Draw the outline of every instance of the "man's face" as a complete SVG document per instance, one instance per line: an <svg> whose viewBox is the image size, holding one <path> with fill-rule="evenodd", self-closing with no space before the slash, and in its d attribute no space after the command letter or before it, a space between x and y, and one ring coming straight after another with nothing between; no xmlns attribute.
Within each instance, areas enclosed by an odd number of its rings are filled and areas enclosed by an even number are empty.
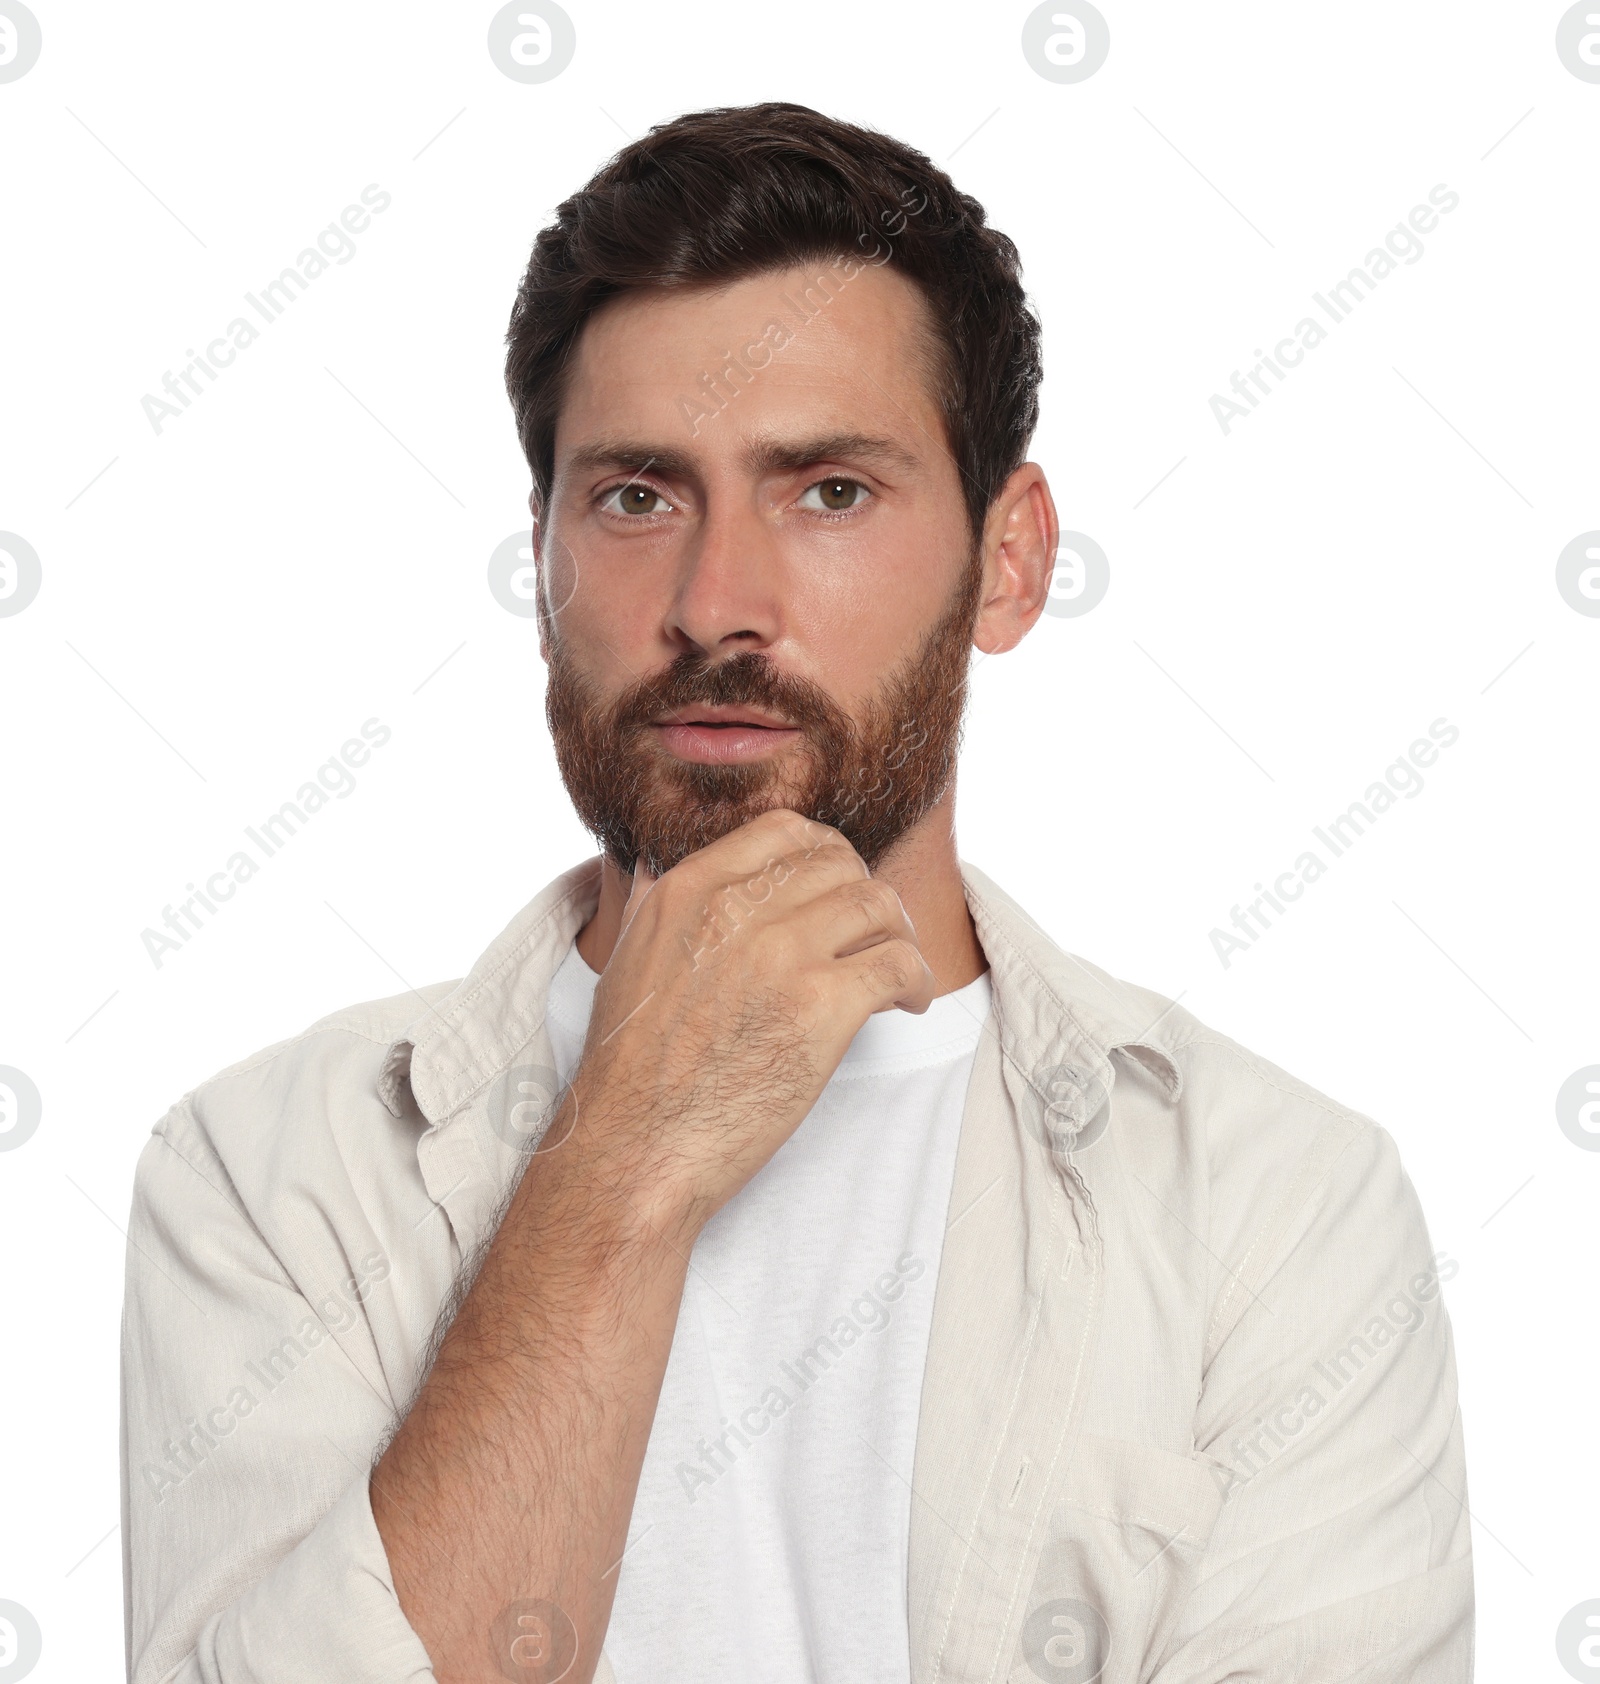
<svg viewBox="0 0 1600 1684"><path fill-rule="evenodd" d="M626 295L590 318L577 348L556 433L553 488L539 531L548 712L561 771L581 818L625 871L639 861L656 874L760 812L784 805L841 828L871 865L943 795L952 772L981 577L958 474L932 394L926 307L917 288L886 267L845 268L823 261L714 290Z"/></svg>

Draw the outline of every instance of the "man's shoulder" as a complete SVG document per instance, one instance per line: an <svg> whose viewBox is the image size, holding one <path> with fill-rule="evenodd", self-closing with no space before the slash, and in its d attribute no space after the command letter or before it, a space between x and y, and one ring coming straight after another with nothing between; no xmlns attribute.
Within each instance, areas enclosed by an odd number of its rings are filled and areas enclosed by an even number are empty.
<svg viewBox="0 0 1600 1684"><path fill-rule="evenodd" d="M1113 1051L1140 1064L1157 1079L1168 1103L1191 1118L1203 1117L1226 1128L1230 1120L1257 1136L1262 1132L1374 1129L1374 1121L1207 1023L1170 996L1117 975L1093 961L1062 947L1018 904L969 863L963 862L968 890L992 964L1000 954L1007 984L1028 997L1026 1044L1063 1045L1050 1031L1052 1014L1070 1020L1073 1040L1098 1062Z"/></svg>
<svg viewBox="0 0 1600 1684"><path fill-rule="evenodd" d="M1147 1200L1153 1192L1177 1222L1165 1233L1179 1251L1197 1235L1219 1268L1208 1304L1207 1353L1214 1352L1275 1274L1303 1243L1356 1280L1407 1280L1433 1267L1425 1220L1393 1135L1379 1120L1321 1090L1162 995L1075 960L1143 1013L1153 1029L1121 1052L1147 1065L1155 1046L1176 1076L1175 1084L1136 1079L1125 1092L1120 1073L1110 1106L1111 1130L1120 1133L1116 1153L1102 1165L1084 1165L1097 1197L1110 1207L1125 1195L1130 1232L1149 1240ZM1098 1172L1114 1166L1133 1169L1128 1188Z"/></svg>
<svg viewBox="0 0 1600 1684"><path fill-rule="evenodd" d="M459 985L453 979L385 997L355 1003L322 1016L295 1033L224 1066L183 1094L156 1123L151 1133L192 1163L202 1158L226 1168L235 1181L249 1175L251 1165L270 1161L285 1163L311 1156L345 1131L395 1121L383 1094L382 1078L393 1046Z"/></svg>
<svg viewBox="0 0 1600 1684"><path fill-rule="evenodd" d="M1123 1139L1123 1150L1144 1157L1150 1174L1169 1172L1168 1198L1187 1207L1195 1225L1204 1220L1213 1246L1236 1270L1266 1268L1295 1232L1334 1218L1342 1247L1353 1243L1378 1254L1409 1247L1422 1230L1420 1213L1394 1137L1382 1122L1316 1086L1153 990L1117 979L1086 961L1077 961L1115 989L1154 1025L1144 1040L1170 1062L1178 1081L1164 1093L1145 1082L1131 1119L1143 1140ZM1124 1053L1141 1058L1141 1048L1129 1046Z"/></svg>
<svg viewBox="0 0 1600 1684"><path fill-rule="evenodd" d="M269 1068L292 1080L304 1070L331 1061L357 1066L376 1058L381 1062L390 1047L460 985L456 979L348 1005L316 1019L298 1032L219 1069L190 1092L199 1095L217 1095L234 1086L248 1086L250 1078Z"/></svg>
<svg viewBox="0 0 1600 1684"><path fill-rule="evenodd" d="M1171 1034L1166 1044L1183 1077L1185 1089L1202 1102L1214 1097L1226 1111L1261 1128L1276 1126L1314 1130L1329 1129L1365 1131L1379 1127L1373 1119L1177 1005L1167 1020Z"/></svg>
<svg viewBox="0 0 1600 1684"><path fill-rule="evenodd" d="M1382 1123L1220 1030L1168 995L1125 979L1052 943L1054 960L1043 959L1062 1004L1115 1046L1116 1081L1110 1108L1110 1128L1118 1134L1120 1160L1135 1164L1148 1185L1161 1184L1164 1198L1224 1256L1266 1258L1318 1211L1363 1201L1404 1228L1415 1203L1394 1138ZM1354 1225L1374 1244L1384 1243L1370 1219Z"/></svg>
<svg viewBox="0 0 1600 1684"><path fill-rule="evenodd" d="M1153 1052L1169 1063L1177 1078L1170 1100L1175 1111L1203 1133L1213 1151L1245 1155L1296 1155L1318 1140L1348 1144L1362 1136L1383 1134L1380 1124L1359 1109L1335 1097L1219 1029L1160 992L1114 976L1089 961L1075 957L1072 961L1126 1001L1129 1019L1149 1025L1124 1051L1147 1062Z"/></svg>

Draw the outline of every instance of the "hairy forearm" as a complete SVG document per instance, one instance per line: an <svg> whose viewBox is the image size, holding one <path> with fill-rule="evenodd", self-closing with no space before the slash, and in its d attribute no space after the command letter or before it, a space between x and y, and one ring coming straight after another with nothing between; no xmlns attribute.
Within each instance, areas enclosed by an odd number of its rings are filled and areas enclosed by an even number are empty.
<svg viewBox="0 0 1600 1684"><path fill-rule="evenodd" d="M676 1322L693 1235L687 1225L649 1209L586 1144L582 1129L554 1150L534 1154L478 1273L410 1410L372 1474L372 1505L402 1608L428 1650L441 1684L500 1677L493 1650L508 1643L504 1611L520 1599L553 1603L576 1630L577 1660L567 1678L588 1684L606 1628L636 1489ZM536 1617L523 1627L536 1653L543 1636ZM558 1138L566 1119L557 1116L550 1132Z"/></svg>
<svg viewBox="0 0 1600 1684"><path fill-rule="evenodd" d="M427 1648L442 1684L502 1678L501 1661L543 1667L552 1603L558 1638L576 1628L577 1662L564 1676L589 1684L606 1627L695 1235L798 1128L869 1015L899 1005L922 1011L938 989L898 895L870 872L844 836L777 808L699 850L654 882L637 873L594 1002L585 1051L569 1094L532 1159L412 1408L372 1473L372 1503L402 1609ZM711 910L742 889L750 915L713 937ZM529 1601L530 1641L506 1654L517 1633L504 1616Z"/></svg>

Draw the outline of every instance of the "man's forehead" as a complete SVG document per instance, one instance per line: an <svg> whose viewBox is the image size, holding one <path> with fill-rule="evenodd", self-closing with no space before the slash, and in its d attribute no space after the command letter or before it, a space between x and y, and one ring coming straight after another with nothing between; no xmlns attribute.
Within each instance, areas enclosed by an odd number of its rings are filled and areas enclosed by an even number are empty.
<svg viewBox="0 0 1600 1684"><path fill-rule="evenodd" d="M631 293L605 306L585 327L573 359L556 434L556 469L638 467L652 454L664 469L669 457L698 459L734 453L746 468L779 467L847 455L876 457L886 469L909 469L938 449L943 429L931 392L929 311L918 288L889 269L824 260L795 269L758 275L715 288Z"/></svg>

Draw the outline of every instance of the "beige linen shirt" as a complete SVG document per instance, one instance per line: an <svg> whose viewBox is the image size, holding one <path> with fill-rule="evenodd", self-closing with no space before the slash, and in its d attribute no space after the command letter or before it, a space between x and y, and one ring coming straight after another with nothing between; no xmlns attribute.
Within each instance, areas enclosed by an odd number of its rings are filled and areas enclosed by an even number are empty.
<svg viewBox="0 0 1600 1684"><path fill-rule="evenodd" d="M1222 1684L1227 1681L1459 1684L1471 1677L1473 1595L1463 1447L1451 1337L1438 1285L1454 1266L1431 1248L1418 1202L1387 1133L1152 995L1063 952L984 875L963 866L967 897L990 969L994 1003L968 1090L935 1300L915 1452L906 1612L914 1684ZM373 1455L417 1386L427 1340L463 1259L484 1235L528 1148L504 1123L505 1073L553 1064L542 1018L550 978L597 902L597 860L562 875L516 917L462 981L350 1008L204 1082L158 1122L135 1176L123 1335L123 1532L129 1673L136 1684L421 1684L435 1675L399 1605L367 1492ZM520 1675L485 1634L485 1671Z"/></svg>

